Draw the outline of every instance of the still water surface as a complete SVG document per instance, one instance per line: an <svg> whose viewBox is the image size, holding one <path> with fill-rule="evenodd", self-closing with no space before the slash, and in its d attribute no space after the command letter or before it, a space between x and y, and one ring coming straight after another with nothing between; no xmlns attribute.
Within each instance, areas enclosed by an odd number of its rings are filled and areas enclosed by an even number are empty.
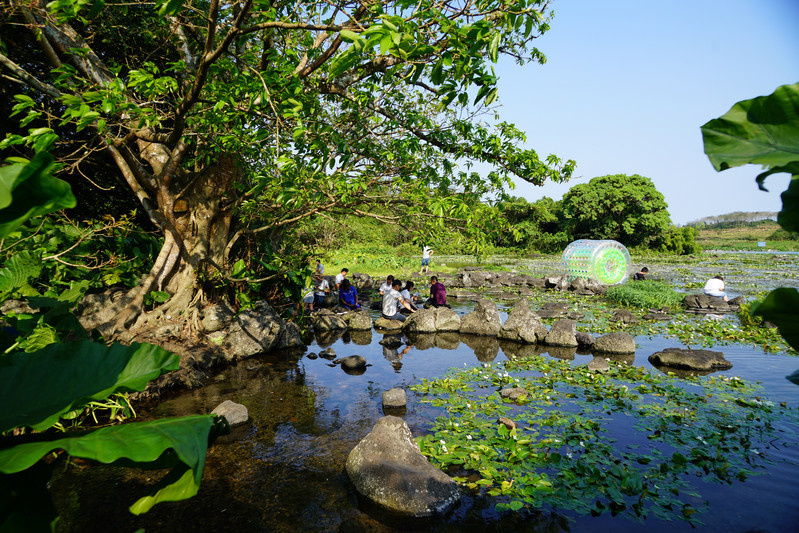
<svg viewBox="0 0 799 533"><path fill-rule="evenodd" d="M437 377L451 367L504 361L515 351L512 344L499 345L495 339L441 339L437 347L432 336L408 349L400 360L378 343L384 336L374 331L331 340L312 340L306 352L256 357L224 371L206 388L173 396L142 415L143 419L209 412L226 398L246 405L253 422L210 448L200 494L187 501L159 505L143 517L133 517L124 510L156 479L113 468L71 469L52 483L60 510L65 515L59 529L63 531L228 531L445 531L592 531L690 531L693 527L681 521L665 522L650 517L644 524L608 514L596 518L546 513L525 517L497 515L490 499L466 497L448 516L423 521L405 521L386 516L358 499L342 470L348 453L382 416L381 393L395 386L408 390L408 407L404 417L415 436L425 432L438 411L420 403L409 387L423 378ZM799 447L768 450L775 463L767 473L730 486L697 481L697 490L710 502L710 511L702 516L705 531L795 531L799 519ZM784 378L799 367L799 358L770 354L746 346L732 345L719 348L734 365L726 374L762 382L771 401L799 404L799 388ZM348 375L325 359L309 359L306 355L330 344L339 356L360 354L371 364L363 375ZM638 352L626 362L651 368L646 357L661 348L681 346L675 339L637 337ZM591 355L573 355L572 365L587 364ZM472 310L469 303L454 307L461 314ZM624 428L617 437L624 442Z"/></svg>

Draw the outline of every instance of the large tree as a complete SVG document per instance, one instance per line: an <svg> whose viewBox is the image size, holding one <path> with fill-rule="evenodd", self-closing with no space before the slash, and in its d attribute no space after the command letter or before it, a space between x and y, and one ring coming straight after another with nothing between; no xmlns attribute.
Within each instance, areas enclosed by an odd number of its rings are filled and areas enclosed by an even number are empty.
<svg viewBox="0 0 799 533"><path fill-rule="evenodd" d="M551 156L542 162L534 151L520 148L525 136L514 127L488 114L492 128L481 119L498 94L492 65L503 54L523 63L545 59L531 43L549 27L547 0L492 0L456 2L432 0L308 1L254 0L156 0L152 3L109 0L12 0L0 17L0 103L9 102L21 125L0 144L6 154L48 150L59 158L66 173L93 175L87 168L113 170L164 237L162 250L126 312L117 320L116 329L170 315L196 320L195 309L212 297L206 280L228 276L242 244L268 241L279 247L288 227L318 213L345 213L399 220L372 210L375 205L393 205L424 226L450 220L476 227L484 218L479 201L501 195L513 174L535 184L568 178L574 165ZM167 303L150 315L141 313L144 295L157 288L173 295ZM473 162L489 162L496 169L484 177L466 171Z"/></svg>
<svg viewBox="0 0 799 533"><path fill-rule="evenodd" d="M565 194L561 202L563 226L573 239L611 239L616 240L627 246L647 246L659 240L669 229L671 222L664 197L655 187L650 179L637 175L626 175L619 174L593 178L588 183L575 185Z"/></svg>

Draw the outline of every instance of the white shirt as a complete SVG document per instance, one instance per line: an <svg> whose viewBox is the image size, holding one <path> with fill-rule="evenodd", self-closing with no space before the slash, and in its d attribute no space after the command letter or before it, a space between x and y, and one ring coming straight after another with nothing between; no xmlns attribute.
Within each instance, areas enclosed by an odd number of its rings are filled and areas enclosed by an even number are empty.
<svg viewBox="0 0 799 533"><path fill-rule="evenodd" d="M392 290L392 285L387 282L384 282L379 288L379 292L384 295L389 291Z"/></svg>
<svg viewBox="0 0 799 533"><path fill-rule="evenodd" d="M324 296L325 294L325 290L329 288L329 284L327 280L323 278L316 286L315 284L315 290L316 290L315 294L319 296Z"/></svg>
<svg viewBox="0 0 799 533"><path fill-rule="evenodd" d="M704 290L705 294L718 293L724 291L725 286L723 280L715 278L711 278L705 283Z"/></svg>
<svg viewBox="0 0 799 533"><path fill-rule="evenodd" d="M433 249L427 246L424 246L423 249L423 254L422 258L425 259L429 259L430 257L430 253L432 250Z"/></svg>
<svg viewBox="0 0 799 533"><path fill-rule="evenodd" d="M392 288L384 294L383 298L382 311L383 315L388 316L392 316L398 313L398 304L402 297L400 293Z"/></svg>
<svg viewBox="0 0 799 533"><path fill-rule="evenodd" d="M337 276L336 274L335 281L336 285L340 285L344 279L345 277L345 275L341 273L340 272Z"/></svg>

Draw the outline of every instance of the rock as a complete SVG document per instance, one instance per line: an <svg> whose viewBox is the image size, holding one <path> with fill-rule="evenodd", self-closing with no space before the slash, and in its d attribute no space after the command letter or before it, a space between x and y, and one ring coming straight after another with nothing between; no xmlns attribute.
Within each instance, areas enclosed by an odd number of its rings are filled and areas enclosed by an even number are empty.
<svg viewBox="0 0 799 533"><path fill-rule="evenodd" d="M373 322L370 315L367 311L350 311L340 316L344 321L349 329L355 331L363 331L372 330Z"/></svg>
<svg viewBox="0 0 799 533"><path fill-rule="evenodd" d="M225 400L212 411L213 414L226 418L228 423L231 427L246 423L248 421L249 417L247 408L243 405L234 402L230 400Z"/></svg>
<svg viewBox="0 0 799 533"><path fill-rule="evenodd" d="M320 309L311 316L311 322L315 331L339 331L347 329L347 322L342 317L337 315L329 309Z"/></svg>
<svg viewBox="0 0 799 533"><path fill-rule="evenodd" d="M612 322L619 322L627 324L634 324L639 322L638 318L631 312L627 310L616 310L613 314L609 320Z"/></svg>
<svg viewBox="0 0 799 533"><path fill-rule="evenodd" d="M582 278L575 278L569 283L568 290L573 291L584 291L586 286L586 280Z"/></svg>
<svg viewBox="0 0 799 533"><path fill-rule="evenodd" d="M397 408L406 407L407 403L407 397L405 389L395 387L383 393L382 398L382 403L384 408Z"/></svg>
<svg viewBox="0 0 799 533"><path fill-rule="evenodd" d="M328 347L323 350L319 353L319 356L325 359L331 360L331 361L335 359L336 355L335 351L332 347Z"/></svg>
<svg viewBox="0 0 799 533"><path fill-rule="evenodd" d="M383 339L379 341L379 344L385 347L390 349L394 349L398 348L403 345L403 343L400 336L396 335L386 335Z"/></svg>
<svg viewBox="0 0 799 533"><path fill-rule="evenodd" d="M467 300L468 299L474 299L478 297L477 293L467 291L459 290L455 290L447 293L447 298Z"/></svg>
<svg viewBox="0 0 799 533"><path fill-rule="evenodd" d="M396 320L390 320L385 318L381 316L381 317L375 320L374 325L375 329L380 330L393 331L397 331L401 330L403 326L403 322Z"/></svg>
<svg viewBox="0 0 799 533"><path fill-rule="evenodd" d="M367 360L363 357L359 355L353 355L333 360L332 362L335 364L340 364L344 370L358 370L365 369L367 365Z"/></svg>
<svg viewBox="0 0 799 533"><path fill-rule="evenodd" d="M408 316L402 327L404 331L410 334L419 333L432 333L436 332L436 316L435 309L421 309Z"/></svg>
<svg viewBox="0 0 799 533"><path fill-rule="evenodd" d="M512 420L506 417L499 417L497 421L498 426L499 424L504 425L507 429L511 430L517 428L517 424Z"/></svg>
<svg viewBox="0 0 799 533"><path fill-rule="evenodd" d="M545 304L538 310L537 315L542 318L558 318L563 317L570 308L569 304L562 302L549 302Z"/></svg>
<svg viewBox="0 0 799 533"><path fill-rule="evenodd" d="M652 320L665 321L670 320L674 317L672 315L660 312L653 311L645 314L642 318L646 320Z"/></svg>
<svg viewBox="0 0 799 533"><path fill-rule="evenodd" d="M603 373L608 371L610 367L608 361L604 358L599 356L595 356L587 365L588 369L594 372L599 372Z"/></svg>
<svg viewBox="0 0 799 533"><path fill-rule="evenodd" d="M552 346L578 347L578 343L576 339L576 323L574 320L566 319L561 319L554 322L545 338L545 344Z"/></svg>
<svg viewBox="0 0 799 533"><path fill-rule="evenodd" d="M593 336L585 332L577 331L575 337L579 347L590 347L594 345L595 341Z"/></svg>
<svg viewBox="0 0 799 533"><path fill-rule="evenodd" d="M288 321L283 323L283 329L276 344L275 348L279 349L299 347L304 345L301 331L298 325L292 321Z"/></svg>
<svg viewBox="0 0 799 533"><path fill-rule="evenodd" d="M225 328L231 324L235 316L234 311L226 305L220 305L211 305L203 309L201 322L203 329L206 333L211 333Z"/></svg>
<svg viewBox="0 0 799 533"><path fill-rule="evenodd" d="M633 336L625 332L613 332L608 334L598 337L593 344L593 348L594 352L620 354L635 353L635 340Z"/></svg>
<svg viewBox="0 0 799 533"><path fill-rule="evenodd" d="M266 301L257 301L254 306L239 313L229 328L224 345L226 351L233 357L246 357L271 350L276 346L284 325L283 321Z"/></svg>
<svg viewBox="0 0 799 533"><path fill-rule="evenodd" d="M722 352L700 349L690 349L669 348L654 353L647 358L653 366L666 366L671 368L697 370L705 371L710 370L728 369L732 367L732 363L725 358Z"/></svg>
<svg viewBox="0 0 799 533"><path fill-rule="evenodd" d="M602 284L595 280L588 280L585 285L585 290L597 295L602 295L606 294L607 290L607 285Z"/></svg>
<svg viewBox="0 0 799 533"><path fill-rule="evenodd" d="M421 453L406 423L400 417L386 416L378 420L371 432L350 452L346 462L346 471L358 493L390 512L412 517L423 517L443 513L459 500L460 493L454 480L432 465Z"/></svg>
<svg viewBox="0 0 799 533"><path fill-rule="evenodd" d="M514 387L500 390L500 395L502 398L509 399L513 401L517 400L520 397L529 395L525 388L521 387Z"/></svg>
<svg viewBox="0 0 799 533"><path fill-rule="evenodd" d="M434 308L435 316L435 326L437 332L459 332L461 325L461 318L452 309L445 307Z"/></svg>
<svg viewBox="0 0 799 533"><path fill-rule="evenodd" d="M545 288L548 289L560 291L564 291L568 289L569 283L568 279L564 276L545 277Z"/></svg>
<svg viewBox="0 0 799 533"><path fill-rule="evenodd" d="M103 293L86 295L76 308L76 314L82 326L88 331L97 329L104 335L111 335L116 318L128 304L134 300L132 295L137 289L132 289L131 291L109 290ZM20 309L10 309L6 312L21 312Z"/></svg>
<svg viewBox="0 0 799 533"><path fill-rule="evenodd" d="M374 282L372 278L367 274L361 273L353 273L351 277L351 282L358 292L360 293L364 291L370 290L374 288Z"/></svg>
<svg viewBox="0 0 799 533"><path fill-rule="evenodd" d="M461 318L460 332L474 335L487 336L496 336L499 332L501 328L501 319L496 305L493 301L486 299L478 299L472 312L465 315Z"/></svg>
<svg viewBox="0 0 799 533"><path fill-rule="evenodd" d="M546 328L541 322L539 318L531 309L529 302L526 298L521 298L516 303L508 315L508 318L502 326L498 334L498 338L518 342L529 344L535 344L545 339L547 332Z"/></svg>

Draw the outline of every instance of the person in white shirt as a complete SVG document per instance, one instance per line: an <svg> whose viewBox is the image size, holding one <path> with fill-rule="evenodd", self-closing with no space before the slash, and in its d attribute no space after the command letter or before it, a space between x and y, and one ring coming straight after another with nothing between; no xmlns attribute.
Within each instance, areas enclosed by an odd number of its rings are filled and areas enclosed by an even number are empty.
<svg viewBox="0 0 799 533"><path fill-rule="evenodd" d="M429 271L429 263L430 257L433 252L431 247L424 245L422 253L422 262L421 266L420 273L425 273Z"/></svg>
<svg viewBox="0 0 799 533"><path fill-rule="evenodd" d="M722 276L715 276L707 281L704 287L704 294L717 297L722 297L726 301L729 299L725 291L724 293L725 285Z"/></svg>
<svg viewBox="0 0 799 533"><path fill-rule="evenodd" d="M414 281L407 281L405 286L402 291L400 291L401 296L408 302L413 310L419 310L415 303L415 296L411 292L414 287Z"/></svg>
<svg viewBox="0 0 799 533"><path fill-rule="evenodd" d="M393 283L394 279L394 275L388 275L385 282L382 283L379 288L379 293L382 297L389 291L391 290Z"/></svg>
<svg viewBox="0 0 799 533"><path fill-rule="evenodd" d="M342 282L347 275L348 274L348 270L347 268L343 268L340 273L336 275L335 280L335 290L339 290Z"/></svg>
<svg viewBox="0 0 799 533"><path fill-rule="evenodd" d="M319 274L315 274L313 277L314 283L314 306L318 309L322 308L326 294L330 292L329 282Z"/></svg>
<svg viewBox="0 0 799 533"><path fill-rule="evenodd" d="M382 305L382 317L391 320L406 321L406 316L399 312L399 305L401 305L413 313L414 311L402 296L399 291L401 284L401 280L393 280L391 289L384 294Z"/></svg>

